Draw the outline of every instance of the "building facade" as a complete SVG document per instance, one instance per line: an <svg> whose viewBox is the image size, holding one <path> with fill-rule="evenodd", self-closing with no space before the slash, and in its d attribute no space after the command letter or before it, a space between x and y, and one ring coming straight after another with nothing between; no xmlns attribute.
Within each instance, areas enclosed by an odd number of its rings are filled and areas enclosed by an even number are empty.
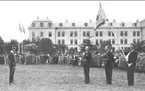
<svg viewBox="0 0 145 91"><path fill-rule="evenodd" d="M114 50L116 50L120 47L122 47L124 49L130 46L131 43L135 43L137 42L145 39L144 35L145 33L145 21L139 22L137 21L133 23L125 23L123 22L119 23L115 21L111 22L112 23L107 23L102 26L95 31L94 32L94 27L96 24L90 20L89 22L76 22L78 23L72 22L67 22L69 21L63 22L51 22L53 21L46 19L47 20L42 20L38 19L33 21L32 21L31 25L28 28L29 38L31 41L37 39L41 37L46 38L50 38L54 44L64 44L68 46L70 48L77 48L79 51L79 45L83 43L84 40L91 36L90 40L95 44L99 44L104 40L108 40L112 43ZM112 29L115 32L116 36L112 33Z"/></svg>

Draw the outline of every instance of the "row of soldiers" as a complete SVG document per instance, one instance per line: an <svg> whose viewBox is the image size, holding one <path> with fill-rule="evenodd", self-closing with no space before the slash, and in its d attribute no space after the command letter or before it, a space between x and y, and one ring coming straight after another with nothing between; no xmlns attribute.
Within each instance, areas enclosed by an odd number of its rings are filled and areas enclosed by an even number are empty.
<svg viewBox="0 0 145 91"><path fill-rule="evenodd" d="M131 47L130 49L132 49L125 55L124 56L126 60L127 73L128 85L129 86L133 86L134 84L134 73L137 57L137 56L139 52L140 51L136 51L138 50L132 46ZM105 62L105 69L106 79L106 83L111 85L112 83L112 73L113 65L115 61L113 53L111 52L111 48L110 46L106 46L105 49L105 53L102 54L103 58L103 59ZM91 51L88 49L90 49L89 46L86 46L85 51L83 58L83 66L84 70L85 82L86 84L90 83L90 75L89 77L90 66L92 58Z"/></svg>

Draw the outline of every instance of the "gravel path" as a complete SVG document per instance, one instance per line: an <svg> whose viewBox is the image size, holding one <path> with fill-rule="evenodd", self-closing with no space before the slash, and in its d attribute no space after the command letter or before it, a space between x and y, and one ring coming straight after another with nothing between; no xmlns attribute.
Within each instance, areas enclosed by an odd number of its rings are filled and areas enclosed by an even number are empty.
<svg viewBox="0 0 145 91"><path fill-rule="evenodd" d="M68 65L17 65L16 71L15 74L15 85L8 86L10 85L8 83L9 69L7 65L1 66L0 64L0 91L145 91L145 74L143 73L135 73L135 86L133 87L128 87L127 85L127 81L126 72L124 71L117 70L113 70L113 80L112 85L106 85L105 78L105 73L103 68L91 68L90 73L91 83L87 85L84 82L84 76L82 67L75 67Z"/></svg>

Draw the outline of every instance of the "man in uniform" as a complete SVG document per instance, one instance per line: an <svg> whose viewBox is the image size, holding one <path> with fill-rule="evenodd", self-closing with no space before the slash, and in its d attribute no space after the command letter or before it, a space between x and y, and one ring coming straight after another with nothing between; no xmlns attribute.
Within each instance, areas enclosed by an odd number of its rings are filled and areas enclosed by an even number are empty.
<svg viewBox="0 0 145 91"><path fill-rule="evenodd" d="M114 56L111 51L111 47L107 46L105 48L106 53L104 54L105 60L106 58L105 63L105 68L106 80L107 85L108 84L112 84L112 71L114 59Z"/></svg>
<svg viewBox="0 0 145 91"><path fill-rule="evenodd" d="M83 59L83 66L84 70L85 82L86 84L90 83L90 79L89 74L90 66L92 58L91 52L89 50L89 46L86 46L85 49L85 51Z"/></svg>
<svg viewBox="0 0 145 91"><path fill-rule="evenodd" d="M137 57L137 51L136 50L132 45L131 50L127 55L126 57L127 65L127 76L128 82L128 86L133 86L134 84L134 71L136 63Z"/></svg>
<svg viewBox="0 0 145 91"><path fill-rule="evenodd" d="M15 51L15 47L13 45L12 47L9 54L8 59L9 57L9 65L10 71L9 78L9 82L10 86L12 84L15 84L13 83L14 77L13 78L14 75L16 64Z"/></svg>

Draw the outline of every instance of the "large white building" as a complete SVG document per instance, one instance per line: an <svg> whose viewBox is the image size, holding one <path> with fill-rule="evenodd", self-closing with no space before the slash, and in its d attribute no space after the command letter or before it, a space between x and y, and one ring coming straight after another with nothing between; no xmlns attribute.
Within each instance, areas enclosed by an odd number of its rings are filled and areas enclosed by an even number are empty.
<svg viewBox="0 0 145 91"><path fill-rule="evenodd" d="M83 43L84 39L87 39L89 35L90 36L94 36L91 39L94 44L100 43L104 40L110 40L113 45L114 49L117 50L119 46L125 48L129 47L131 43L136 43L134 42L140 41L145 39L144 35L145 33L145 20L144 20L140 22L137 21L132 23L127 23L121 22L119 23L115 21L108 23L105 24L95 31L94 32L94 27L96 24L90 20L89 22L67 22L69 21L61 22L54 22L48 19L44 20L37 19L37 20L32 21L31 25L28 27L29 33L29 39L31 40L36 39L42 37L50 38L54 44L64 44L71 48L71 47L79 49L79 45ZM114 30L116 34L117 38L111 33L112 29ZM113 28L111 29L109 25L113 26L111 27Z"/></svg>

